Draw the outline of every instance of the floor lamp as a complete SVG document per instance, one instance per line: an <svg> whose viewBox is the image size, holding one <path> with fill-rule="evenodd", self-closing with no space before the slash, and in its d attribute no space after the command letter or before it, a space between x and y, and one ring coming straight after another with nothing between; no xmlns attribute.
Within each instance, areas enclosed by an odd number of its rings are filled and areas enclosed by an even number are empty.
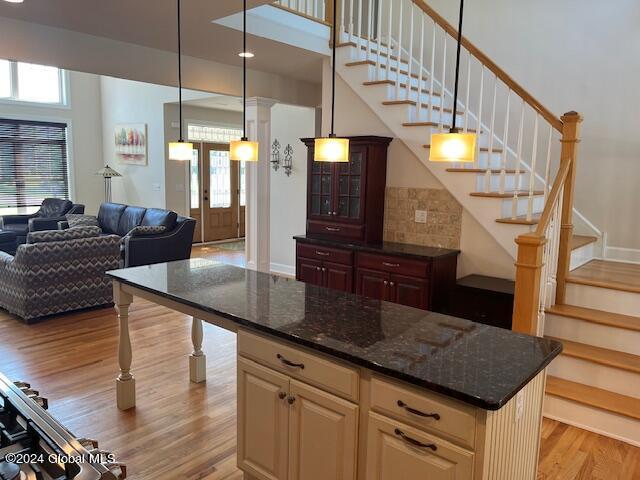
<svg viewBox="0 0 640 480"><path fill-rule="evenodd" d="M111 189L111 179L114 177L121 177L122 175L107 165L95 174L104 177L105 186L104 184L105 198L105 202L111 202L112 198Z"/></svg>

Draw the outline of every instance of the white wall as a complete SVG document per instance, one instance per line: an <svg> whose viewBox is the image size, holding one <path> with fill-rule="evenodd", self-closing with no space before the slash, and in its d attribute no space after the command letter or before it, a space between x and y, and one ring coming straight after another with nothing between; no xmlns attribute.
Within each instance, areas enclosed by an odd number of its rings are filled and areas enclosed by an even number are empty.
<svg viewBox="0 0 640 480"><path fill-rule="evenodd" d="M166 200L165 159L168 153L165 135L164 104L168 102L175 102L177 98L176 88L108 77L100 77L102 97L101 107L102 111L103 160L124 176L112 180L112 197L115 202L147 207L166 208ZM113 138L115 125L124 123L147 123L147 144L148 166L127 165L120 163L116 160ZM207 97L206 93L183 91L183 100Z"/></svg>
<svg viewBox="0 0 640 480"><path fill-rule="evenodd" d="M288 143L294 148L292 174L288 178L281 167L278 171L271 171L270 180L270 253L271 271L295 276L295 242L292 235L304 234L306 227L307 156L307 149L299 138L313 137L315 130L315 109L306 107L300 107L281 104L275 104L271 110L271 136L272 142L277 139L281 146L281 158L284 158L284 150Z"/></svg>
<svg viewBox="0 0 640 480"><path fill-rule="evenodd" d="M601 230L608 234L608 243L613 246L640 249L640 229L637 212L640 205L640 190L637 186L640 175L640 137L637 131L640 124L640 89L640 3L636 0L620 0L613 2L566 0L560 2L552 0L529 1L525 0L486 0L465 5L465 35L535 97L557 115L573 109L585 116L578 156L576 207ZM428 0L429 4L453 24L457 24L458 3L445 0Z"/></svg>
<svg viewBox="0 0 640 480"><path fill-rule="evenodd" d="M43 106L32 104L8 103L0 103L0 117L19 118L34 120L57 121L67 122L70 134L69 140L70 178L71 194L73 202L85 204L88 212L95 212L103 198L103 182L101 178L93 174L102 167L102 136L100 106L100 78L95 75L73 72L69 72L69 105L65 107L61 106Z"/></svg>
<svg viewBox="0 0 640 480"><path fill-rule="evenodd" d="M474 273L507 278L513 278L515 272L512 258L474 218L463 210L460 248L462 252L458 258L458 278ZM385 126L381 120L339 76L336 80L336 135L377 135L393 137L393 133ZM413 153L399 139L394 139L390 144L387 157L387 186L415 188L444 188L442 184L436 179ZM325 62L323 85L323 136L328 133L330 117L330 103L331 71L328 62Z"/></svg>

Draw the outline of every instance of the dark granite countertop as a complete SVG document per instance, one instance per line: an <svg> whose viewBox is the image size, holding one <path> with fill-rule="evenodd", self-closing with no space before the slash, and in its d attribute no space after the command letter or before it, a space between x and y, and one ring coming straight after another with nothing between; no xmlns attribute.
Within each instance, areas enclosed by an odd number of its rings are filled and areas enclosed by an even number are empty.
<svg viewBox="0 0 640 480"><path fill-rule="evenodd" d="M249 270L204 259L203 258L111 271L107 275L122 282L229 319L248 329L263 332L353 363L411 384L449 396L484 409L495 410L500 408L562 351L560 342L525 335L457 318L316 286L291 279Z"/></svg>
<svg viewBox="0 0 640 480"><path fill-rule="evenodd" d="M429 259L446 257L460 254L459 250L428 246L424 246L389 242L384 242L378 245L362 244L353 243L319 236L297 235L292 238L301 242L323 245L328 247L347 248L359 251L421 259L429 258Z"/></svg>

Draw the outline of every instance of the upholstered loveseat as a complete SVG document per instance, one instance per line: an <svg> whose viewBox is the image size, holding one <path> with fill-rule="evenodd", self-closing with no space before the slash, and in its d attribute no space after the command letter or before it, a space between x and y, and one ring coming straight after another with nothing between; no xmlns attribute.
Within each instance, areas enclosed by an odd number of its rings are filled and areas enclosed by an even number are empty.
<svg viewBox="0 0 640 480"><path fill-rule="evenodd" d="M0 306L28 322L38 318L54 314L112 303L112 283L105 275L106 271L119 268L120 262L120 238L116 235L101 235L99 227L78 227L63 231L48 231L29 233L27 237L27 243L18 246L15 257L0 251Z"/></svg>
<svg viewBox="0 0 640 480"><path fill-rule="evenodd" d="M172 211L154 208L147 208L114 203L104 203L100 206L97 218L98 225L102 230L103 234L114 234L122 237L123 261L123 267L130 267L186 259L190 258L194 232L196 223L193 218L181 216ZM60 227L64 228L69 225L64 222L60 222Z"/></svg>

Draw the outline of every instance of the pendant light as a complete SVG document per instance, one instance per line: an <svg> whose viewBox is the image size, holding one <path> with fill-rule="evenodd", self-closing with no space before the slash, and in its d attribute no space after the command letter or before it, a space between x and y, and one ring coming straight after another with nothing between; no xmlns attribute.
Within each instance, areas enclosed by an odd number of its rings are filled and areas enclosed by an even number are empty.
<svg viewBox="0 0 640 480"><path fill-rule="evenodd" d="M459 24L458 29L454 97L453 101L452 126L449 133L438 133L431 136L429 160L435 162L474 162L475 158L477 135L473 133L459 133L459 129L456 126L458 90L463 18L464 0L460 0Z"/></svg>
<svg viewBox="0 0 640 480"><path fill-rule="evenodd" d="M177 0L177 22L178 44L178 69L179 103L179 138L178 142L169 142L169 160L190 161L193 155L193 144L189 142L185 142L183 138L183 126L182 103L182 82L181 59L181 0Z"/></svg>
<svg viewBox="0 0 640 480"><path fill-rule="evenodd" d="M246 60L253 57L252 53L247 51L246 32L246 12L247 14L246 0L243 0L243 51L239 54L243 60L243 137L239 140L230 142L230 160L241 161L258 162L258 142L249 141L246 135Z"/></svg>
<svg viewBox="0 0 640 480"><path fill-rule="evenodd" d="M314 161L323 162L349 162L349 139L345 138L337 137L334 132L335 102L336 64L336 0L334 0L333 10L332 41L332 88L331 111L331 129L328 137L324 137L316 138L314 144Z"/></svg>

